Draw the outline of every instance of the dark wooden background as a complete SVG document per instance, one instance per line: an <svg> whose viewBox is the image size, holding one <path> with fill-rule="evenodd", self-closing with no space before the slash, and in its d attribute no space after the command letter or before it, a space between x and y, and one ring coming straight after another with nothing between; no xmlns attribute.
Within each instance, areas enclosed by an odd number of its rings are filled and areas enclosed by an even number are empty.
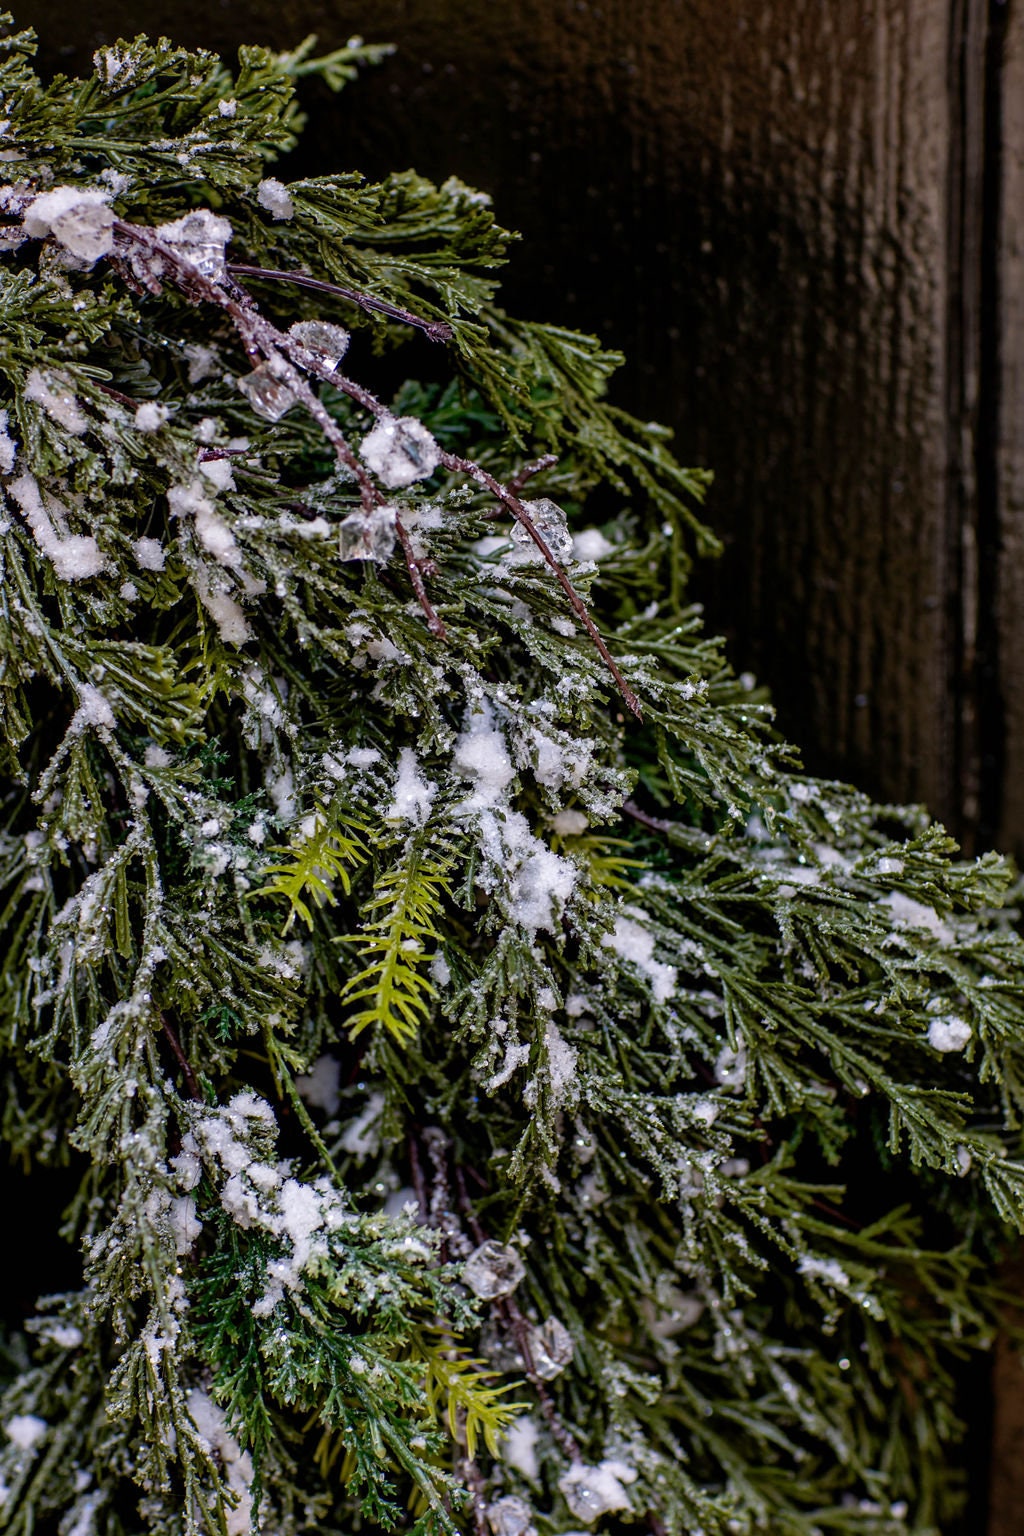
<svg viewBox="0 0 1024 1536"><path fill-rule="evenodd" d="M505 290L515 308L596 331L628 353L617 400L675 426L680 457L716 470L708 516L727 542L725 558L696 577L712 623L729 635L733 660L771 685L784 727L814 770L847 775L886 799L923 799L973 852L989 846L1024 850L1024 0L374 0L91 0L21 0L17 19L39 28L45 69L84 70L95 46L142 29L231 53L241 40L289 47L312 29L328 49L355 32L398 43L398 56L336 100L314 88L304 166L382 172L410 164L435 179L454 173L492 193L500 220L524 232ZM997 1363L990 1510L983 1468L965 1535L1019 1536L1024 1529L1024 1376L1007 1351Z"/></svg>

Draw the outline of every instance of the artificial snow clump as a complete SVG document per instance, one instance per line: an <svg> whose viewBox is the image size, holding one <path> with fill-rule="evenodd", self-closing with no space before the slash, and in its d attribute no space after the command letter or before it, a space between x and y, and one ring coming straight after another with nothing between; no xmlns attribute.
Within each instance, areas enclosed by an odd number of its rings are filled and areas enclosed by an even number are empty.
<svg viewBox="0 0 1024 1536"><path fill-rule="evenodd" d="M9 475L14 468L17 450L17 444L10 432L9 416L7 409L0 409L0 474Z"/></svg>
<svg viewBox="0 0 1024 1536"><path fill-rule="evenodd" d="M152 433L159 431L169 418L169 413L166 407L156 402L148 401L140 405L136 410L134 420L136 428L141 432Z"/></svg>
<svg viewBox="0 0 1024 1536"><path fill-rule="evenodd" d="M42 493L34 476L27 472L7 485L9 492L19 506L38 546L52 565L56 574L61 580L71 582L83 581L101 574L107 567L107 563L94 536L72 534L68 531L66 509L53 497Z"/></svg>
<svg viewBox="0 0 1024 1536"><path fill-rule="evenodd" d="M575 533L572 539L572 557L580 563L597 563L616 552L616 546L609 541L599 529L589 528Z"/></svg>
<svg viewBox="0 0 1024 1536"><path fill-rule="evenodd" d="M294 218L294 204L286 186L275 177L261 179L257 189L257 200L260 206L271 213L272 218L277 221L285 221Z"/></svg>
<svg viewBox="0 0 1024 1536"><path fill-rule="evenodd" d="M110 194L97 188L59 186L36 196L25 210L23 222L24 231L31 238L42 238L51 233L57 241L85 264L90 265L111 251L113 243L113 213L109 206Z"/></svg>
<svg viewBox="0 0 1024 1536"><path fill-rule="evenodd" d="M58 371L48 372L34 367L28 374L25 386L25 398L39 404L53 421L73 435L80 436L88 430L88 420L81 408L71 383L66 375Z"/></svg>
<svg viewBox="0 0 1024 1536"><path fill-rule="evenodd" d="M14 1415L3 1427L9 1440L22 1451L29 1451L46 1433L49 1427L45 1420L38 1416L30 1414Z"/></svg>
<svg viewBox="0 0 1024 1536"><path fill-rule="evenodd" d="M164 570L166 560L166 551L160 540L152 537L140 537L134 541L132 547L135 558L141 569L157 572Z"/></svg>
<svg viewBox="0 0 1024 1536"><path fill-rule="evenodd" d="M973 1032L971 1025L961 1017L954 1015L932 1018L929 1024L927 1037L930 1045L936 1050L942 1053L953 1053L963 1051L971 1039Z"/></svg>
<svg viewBox="0 0 1024 1536"><path fill-rule="evenodd" d="M486 1514L487 1521L493 1536L536 1536L536 1529L533 1523L530 1507L518 1496L506 1496L487 1506Z"/></svg>
<svg viewBox="0 0 1024 1536"><path fill-rule="evenodd" d="M635 1469L615 1459L607 1459L594 1466L577 1463L559 1480L559 1487L573 1516L589 1524L596 1522L603 1514L630 1508L630 1501L626 1487L636 1481L637 1475Z"/></svg>
<svg viewBox="0 0 1024 1536"><path fill-rule="evenodd" d="M653 999L661 1004L674 996L677 983L677 972L675 968L654 959L655 939L646 926L647 914L637 909L630 909L629 915L622 913L617 916L612 932L603 937L602 942L622 959L631 963L650 980Z"/></svg>
<svg viewBox="0 0 1024 1536"><path fill-rule="evenodd" d="M399 758L398 774L394 786L394 798L387 812L387 820L409 821L420 826L427 817L438 786L423 779L415 752L409 748L403 748Z"/></svg>
<svg viewBox="0 0 1024 1536"><path fill-rule="evenodd" d="M430 476L441 462L441 450L431 433L415 418L384 415L363 439L360 450L362 459L373 473L389 488L404 488Z"/></svg>
<svg viewBox="0 0 1024 1536"><path fill-rule="evenodd" d="M224 1412L204 1391L197 1387L190 1392L187 1401L188 1411L197 1430L209 1447L219 1458L225 1470L228 1485L236 1499L235 1505L226 1512L225 1529L228 1536L250 1536L253 1510L252 1486L254 1473L251 1454L242 1451L236 1439L230 1432Z"/></svg>

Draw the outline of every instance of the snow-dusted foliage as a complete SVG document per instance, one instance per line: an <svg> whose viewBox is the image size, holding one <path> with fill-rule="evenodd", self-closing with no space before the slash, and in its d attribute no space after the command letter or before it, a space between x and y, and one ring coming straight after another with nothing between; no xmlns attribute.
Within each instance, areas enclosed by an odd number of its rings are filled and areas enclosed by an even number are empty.
<svg viewBox="0 0 1024 1536"><path fill-rule="evenodd" d="M100 49L90 81L36 83L28 34L4 34L0 404L4 942L0 992L7 1148L29 1169L76 1157L83 1183L64 1225L83 1256L81 1289L48 1297L5 1356L0 1521L15 1536L56 1529L65 1536L573 1535L631 1524L661 1536L888 1536L936 1531L957 1500L955 1361L992 1337L989 1253L1003 1226L1024 1226L1024 1170L1018 1160L1024 952L1002 903L1011 877L996 857L966 866L927 818L800 775L751 679L736 679L684 600L688 548L714 544L691 510L705 481L674 463L660 428L631 421L604 394L616 358L590 339L509 318L493 298L506 238L480 195L403 173L376 187L342 175L286 184L268 173L299 130L294 78L317 71L335 87L379 51L354 43L322 60L246 48L234 78L215 57L137 41ZM416 371L428 346L446 347L453 383L377 395L379 341Z"/></svg>

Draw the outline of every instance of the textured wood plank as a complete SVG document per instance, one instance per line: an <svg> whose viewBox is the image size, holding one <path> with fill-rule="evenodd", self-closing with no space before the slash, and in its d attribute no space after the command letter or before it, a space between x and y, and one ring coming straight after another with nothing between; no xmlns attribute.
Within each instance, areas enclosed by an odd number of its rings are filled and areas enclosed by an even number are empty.
<svg viewBox="0 0 1024 1536"><path fill-rule="evenodd" d="M998 442L999 547L997 595L999 679L1003 716L1000 841L1024 857L1024 9L1009 7L1003 57L1002 142L998 291L997 300L1001 343L998 409Z"/></svg>

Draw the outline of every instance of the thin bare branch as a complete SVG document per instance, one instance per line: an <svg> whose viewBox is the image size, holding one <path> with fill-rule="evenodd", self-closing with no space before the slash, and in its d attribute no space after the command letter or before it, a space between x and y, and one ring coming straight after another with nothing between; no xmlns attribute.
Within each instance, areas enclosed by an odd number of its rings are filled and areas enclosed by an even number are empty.
<svg viewBox="0 0 1024 1536"><path fill-rule="evenodd" d="M427 319L405 309L360 291L326 281L301 272L280 270L232 263L226 267L230 275L288 283L344 298L356 304L366 312L378 312L390 318L422 330L431 341L444 342L451 340L453 333L452 327L444 321Z"/></svg>

